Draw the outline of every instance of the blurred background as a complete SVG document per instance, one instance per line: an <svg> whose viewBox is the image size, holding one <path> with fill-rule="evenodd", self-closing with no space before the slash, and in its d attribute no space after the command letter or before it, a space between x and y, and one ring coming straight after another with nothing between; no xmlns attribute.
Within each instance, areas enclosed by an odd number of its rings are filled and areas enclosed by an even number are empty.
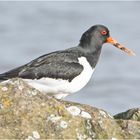
<svg viewBox="0 0 140 140"><path fill-rule="evenodd" d="M104 44L100 60L93 75L91 80L84 89L66 98L66 100L87 104L96 107L104 109L112 114L114 114L135 107L140 107L140 42L140 2L0 2L0 73L1 73L24 64L39 56L50 52L69 48L77 45L82 34L85 31L91 26L95 24L102 24L107 26L110 30L111 36L127 47L135 51L137 55L134 57L130 57L125 53L108 44Z"/></svg>

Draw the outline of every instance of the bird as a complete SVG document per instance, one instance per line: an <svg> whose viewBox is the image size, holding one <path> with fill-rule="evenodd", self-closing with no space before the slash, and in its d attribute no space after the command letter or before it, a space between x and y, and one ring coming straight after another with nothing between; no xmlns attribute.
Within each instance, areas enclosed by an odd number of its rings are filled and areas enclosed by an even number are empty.
<svg viewBox="0 0 140 140"><path fill-rule="evenodd" d="M107 27L103 25L97 24L98 25L94 25L84 32L81 37L78 45L75 47L70 48L63 50L52 52L41 56L33 60L26 64L19 67L13 69L7 72L0 74L0 81L3 82L12 78L21 78L29 85L34 88L38 90L54 97L58 99L61 99L65 97L82 89L89 82L97 64L100 56L102 47L104 43L109 43L131 55L135 55L135 53L129 49L126 48L121 45L114 39L110 36L110 32L108 28Z"/></svg>

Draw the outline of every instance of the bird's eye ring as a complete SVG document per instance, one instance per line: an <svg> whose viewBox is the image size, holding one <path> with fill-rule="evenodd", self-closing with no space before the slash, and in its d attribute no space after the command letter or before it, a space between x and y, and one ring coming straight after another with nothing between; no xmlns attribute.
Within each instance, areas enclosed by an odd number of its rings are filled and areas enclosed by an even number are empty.
<svg viewBox="0 0 140 140"><path fill-rule="evenodd" d="M104 30L102 31L101 32L102 35L107 35L107 31Z"/></svg>

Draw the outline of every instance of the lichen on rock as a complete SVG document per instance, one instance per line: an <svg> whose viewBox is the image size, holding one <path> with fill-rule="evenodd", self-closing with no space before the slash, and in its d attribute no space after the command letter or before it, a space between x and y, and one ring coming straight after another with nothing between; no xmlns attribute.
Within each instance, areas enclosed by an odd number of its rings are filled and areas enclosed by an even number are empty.
<svg viewBox="0 0 140 140"><path fill-rule="evenodd" d="M139 120L140 116L140 109L132 109L128 111L114 116L114 118L104 110L89 106L62 100L58 100L52 97L47 96L46 94L42 93L26 84L22 79L12 79L7 81L0 84L0 139L24 139L28 140L51 139L75 139L82 140L87 139L85 140L100 139L113 139L111 140L129 138L133 139L140 138L140 124Z"/></svg>

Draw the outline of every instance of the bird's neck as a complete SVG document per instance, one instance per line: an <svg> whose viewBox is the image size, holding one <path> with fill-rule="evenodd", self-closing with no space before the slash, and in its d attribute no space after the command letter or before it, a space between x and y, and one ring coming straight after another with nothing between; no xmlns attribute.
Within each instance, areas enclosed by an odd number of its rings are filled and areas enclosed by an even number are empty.
<svg viewBox="0 0 140 140"><path fill-rule="evenodd" d="M92 67L92 68L96 68L95 67L99 59L101 51L102 46L95 46L88 45L84 46L78 46L81 47L83 51L85 56Z"/></svg>

